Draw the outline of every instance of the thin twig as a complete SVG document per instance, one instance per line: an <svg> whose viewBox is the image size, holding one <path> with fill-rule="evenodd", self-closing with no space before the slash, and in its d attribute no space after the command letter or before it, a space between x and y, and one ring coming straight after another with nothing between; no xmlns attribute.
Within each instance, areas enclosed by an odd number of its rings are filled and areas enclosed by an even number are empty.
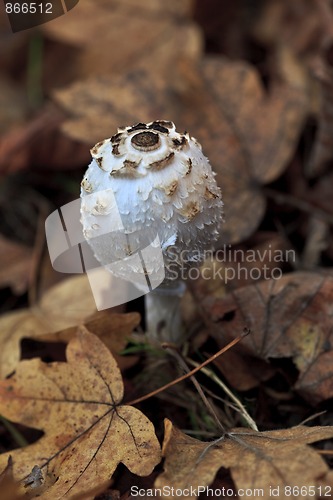
<svg viewBox="0 0 333 500"><path fill-rule="evenodd" d="M326 412L326 410L323 411L319 412L318 412L310 416L298 424L297 427L302 426L303 426L307 423L314 420L316 418L325 414Z"/></svg>
<svg viewBox="0 0 333 500"><path fill-rule="evenodd" d="M222 354L238 343L240 341L250 333L247 331L233 340L220 350L197 367L192 370L188 373L155 390L143 396L131 401L126 403L128 405L133 405L146 400L160 393L182 381L190 377L199 371L204 367L216 359Z"/></svg>

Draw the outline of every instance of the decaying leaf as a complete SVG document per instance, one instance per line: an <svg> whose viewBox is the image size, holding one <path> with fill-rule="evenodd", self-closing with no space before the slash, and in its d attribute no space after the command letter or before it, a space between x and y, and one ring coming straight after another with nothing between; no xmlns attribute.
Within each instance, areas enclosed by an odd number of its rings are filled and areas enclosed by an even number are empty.
<svg viewBox="0 0 333 500"><path fill-rule="evenodd" d="M229 243L236 243L250 236L257 227L265 210L265 200L260 188L261 183L270 182L278 177L286 167L295 147L295 141L299 135L303 125L306 112L306 97L302 84L294 84L286 80L273 81L268 92L264 89L258 73L250 64L243 62L232 62L220 57L205 58L197 70L192 71L187 66L186 71L190 84L182 96L184 102L180 118L203 145L217 174L217 181L222 188L225 205L225 222L220 242Z"/></svg>
<svg viewBox="0 0 333 500"><path fill-rule="evenodd" d="M161 117L176 114L176 106L168 97L167 83L146 71L138 72L131 72L125 75L112 77L106 76L80 81L54 93L55 100L68 114L68 118L62 126L63 131L75 140L79 140L91 146L103 138L109 137L116 130L120 123L125 124L136 123L139 117L142 122L147 123L154 120L157 116Z"/></svg>
<svg viewBox="0 0 333 500"><path fill-rule="evenodd" d="M89 152L86 147L77 141L71 139L60 130L60 124L64 118L62 113L52 105L46 105L36 116L27 123L8 130L0 137L0 169L1 173L12 173L32 167L44 169L46 163L49 170L59 170L74 169L89 160Z"/></svg>
<svg viewBox="0 0 333 500"><path fill-rule="evenodd" d="M143 3L138 0L123 1L119 0L101 1L87 0L76 6L75 15L68 15L59 22L55 20L52 24L44 25L43 30L47 37L70 47L72 56L71 64L66 66L66 72L55 73L56 85L50 81L52 87L62 87L71 80L83 80L92 76L92 67L94 76L120 75L131 69L145 67L160 77L170 77L178 60L184 58L197 60L201 56L203 43L201 32L189 16L191 0L184 0L181 5L175 1L165 3L147 2ZM106 56L105 46L110 48ZM50 66L50 72L55 71Z"/></svg>
<svg viewBox="0 0 333 500"><path fill-rule="evenodd" d="M275 368L261 360L241 354L233 350L230 350L225 353L221 359L217 358L214 363L222 374L224 375L231 385L241 391L246 391L258 386L260 383L269 379L273 376L276 371Z"/></svg>
<svg viewBox="0 0 333 500"><path fill-rule="evenodd" d="M303 59L309 61L312 57L317 55L328 47L332 40L333 33L332 22L332 13L329 0L323 0L319 2L313 2L309 0L295 0L291 3L286 0L273 0L264 4L259 16L254 19L254 24L252 28L253 33L257 40L266 45L283 46L288 46L290 50Z"/></svg>
<svg viewBox="0 0 333 500"><path fill-rule="evenodd" d="M38 465L48 490L43 492L39 498L46 499L70 498L97 486L111 477L119 462L123 463L136 475L149 475L160 460L160 447L151 422L138 410L132 407L120 405L123 395L123 384L120 372L110 352L99 339L82 327L76 338L69 343L67 349L67 363L58 362L47 364L35 359L20 362L14 375L0 384L0 413L9 419L43 430L45 435L32 445L0 455L0 467L4 468L10 454L13 458L15 479L24 481L31 472L33 466Z"/></svg>
<svg viewBox="0 0 333 500"><path fill-rule="evenodd" d="M314 273L299 272L286 275L278 280L272 279L238 289L221 299L206 299L202 304L214 324L217 339L229 340L236 337L245 326L251 330L251 334L245 338L235 351L267 360L271 358L292 358L299 372L299 376L295 388L313 404L333 397L333 311L332 307L333 297L333 278Z"/></svg>
<svg viewBox="0 0 333 500"><path fill-rule="evenodd" d="M318 103L316 111L316 117L318 130L316 134L315 141L307 162L305 166L305 171L308 177L315 177L323 172L333 157L333 148L331 143L331 139L333 130L333 106L332 102L333 84L333 72L331 67L325 65L316 69L315 79L316 77L319 81L318 88Z"/></svg>
<svg viewBox="0 0 333 500"><path fill-rule="evenodd" d="M127 356L125 357L118 354L126 347L129 338L133 331L140 324L140 314L135 312L129 313L111 313L107 310L97 312L83 321L82 325L90 332L97 336L106 345L113 355L117 363L121 370L131 367L138 360L137 356ZM67 343L76 336L78 327L74 326L52 333L43 333L36 336L37 340L48 342L54 341Z"/></svg>
<svg viewBox="0 0 333 500"><path fill-rule="evenodd" d="M261 432L256 432L241 428L233 430L222 439L215 442L202 442L186 435L172 425L170 421L165 419L165 436L161 455L165 456L164 471L155 481L155 488L172 487L184 492L184 496L178 496L182 499L194 499L198 497L198 486L205 487L212 483L217 472L222 467L229 469L235 484L236 489L249 489L253 492L257 488L257 494L252 493L255 498L272 499L271 488L279 488L278 498L285 499L298 496L289 493L285 487L315 486L315 495L308 494L308 488L302 499L319 498L318 485L330 485L330 473L327 465L322 457L314 449L306 445L322 440L333 438L333 427L310 427L300 426L284 430ZM188 495L186 490L192 487L197 493Z"/></svg>
<svg viewBox="0 0 333 500"><path fill-rule="evenodd" d="M87 276L84 275L67 279L53 287L44 294L39 304L30 309L26 309L8 313L0 317L0 372L2 376L6 376L14 370L20 358L20 340L25 337L36 337L44 333L55 332L71 326L77 325L96 311L96 307Z"/></svg>
<svg viewBox="0 0 333 500"><path fill-rule="evenodd" d="M127 342L126 338L130 336L133 331L140 323L140 314L135 312L129 313L111 313L107 311L100 311L86 318L82 323L90 332L99 337L108 348L114 353L121 351L126 346ZM73 326L53 333L47 333L38 335L39 340L51 341L68 342L76 335L77 330L77 326Z"/></svg>
<svg viewBox="0 0 333 500"><path fill-rule="evenodd" d="M161 17L174 19L182 19L187 18L190 13L191 5L191 0L184 0L181 4L176 0L171 0L167 3L157 3L153 0L148 0L143 4L138 0L100 0L97 5L93 0L87 0L82 4L76 6L75 15L69 15L62 19L55 20L51 24L43 25L43 31L59 41L83 47L92 44L96 38L105 36L103 32L108 30L113 31L113 28L118 29L114 35L119 45L122 43L122 38L132 39L133 35L130 30L137 29L136 26L143 27L140 23L148 19L149 23L159 22ZM145 39L146 34L142 28L141 38ZM126 25L127 32L122 31L124 27ZM139 39L137 43L143 43ZM132 47L133 51L138 47Z"/></svg>
<svg viewBox="0 0 333 500"><path fill-rule="evenodd" d="M332 141L333 119L332 97L333 77L332 67L327 56L333 41L333 14L329 0L315 2L304 0L296 0L292 2L285 0L273 0L263 4L263 8L252 29L253 34L259 42L274 52L277 59L284 53L294 54L303 66L311 80L309 98L312 102L311 118L316 121L316 128L315 137L308 137L313 145L311 151L305 151L306 155L304 169L308 177L314 177L321 173L332 159L333 155ZM277 63L274 55L271 63ZM309 149L307 143L305 148Z"/></svg>

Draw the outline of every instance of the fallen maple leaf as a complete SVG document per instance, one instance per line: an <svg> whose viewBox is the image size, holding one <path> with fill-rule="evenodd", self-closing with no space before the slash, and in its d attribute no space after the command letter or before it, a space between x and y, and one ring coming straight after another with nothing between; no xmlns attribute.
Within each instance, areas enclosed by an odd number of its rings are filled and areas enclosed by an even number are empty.
<svg viewBox="0 0 333 500"><path fill-rule="evenodd" d="M111 313L109 310L97 312L85 319L82 323L89 331L100 338L113 354L119 352L124 349L127 343L126 338L130 336L133 331L140 323L140 314L136 312L126 313ZM73 326L53 333L47 333L38 335L39 340L63 342L69 342L72 338L76 336L77 330L77 326Z"/></svg>
<svg viewBox="0 0 333 500"><path fill-rule="evenodd" d="M212 483L217 472L222 467L230 469L231 474L237 489L252 491L254 498L272 499L271 488L279 489L278 499L298 498L299 494L293 494L293 490L289 488L305 486L307 492L300 494L303 499L320 498L319 485L325 492L323 484L329 487L331 474L327 465L318 452L307 445L316 441L333 438L333 427L312 427L298 426L290 429L262 432L256 432L241 428L233 430L222 439L214 442L202 442L186 435L176 428L169 420L165 418L165 436L161 454L165 457L164 471L155 481L155 488L172 487L176 490L185 492L179 499L196 499L198 495L198 486L205 488ZM186 490L192 487L197 493L188 495ZM310 494L309 485L315 490L315 495ZM162 494L161 498L168 498Z"/></svg>
<svg viewBox="0 0 333 500"><path fill-rule="evenodd" d="M55 332L71 326L77 325L96 311L96 307L87 276L83 275L73 277L63 281L49 289L43 296L39 303L33 307L5 314L0 319L0 373L3 378L14 370L20 358L20 342L23 337L33 338L45 333Z"/></svg>
<svg viewBox="0 0 333 500"><path fill-rule="evenodd" d="M231 340L246 326L252 332L234 351L266 360L273 358L292 358L300 374L295 387L312 405L333 396L333 312L332 308L333 286L333 278L310 272L298 272L285 275L279 280L271 279L237 289L223 298L206 298L201 305L213 322L217 341L221 341L221 333L223 333L223 342Z"/></svg>
<svg viewBox="0 0 333 500"><path fill-rule="evenodd" d="M140 323L140 314L135 312L127 313L111 313L107 310L105 311L99 311L84 320L82 324L91 333L97 336L108 348L112 353L117 363L121 370L126 369L134 365L139 358L136 356L121 356L120 353L127 345L129 338L133 331ZM48 342L64 342L68 343L71 339L75 337L77 333L78 325L52 333L43 333L36 336L36 340Z"/></svg>
<svg viewBox="0 0 333 500"><path fill-rule="evenodd" d="M76 338L69 343L67 349L67 363L58 362L47 364L35 359L20 362L14 375L0 383L0 413L10 420L44 430L44 436L32 445L0 455L0 469L5 466L10 454L14 459L14 478L23 481L29 474L33 466L37 464L43 475L47 488L39 498L50 499L70 498L97 486L111 477L117 465L121 462L137 475L149 475L160 460L160 447L151 422L138 410L132 407L120 405L123 395L123 383L119 369L110 352L99 339L82 327Z"/></svg>

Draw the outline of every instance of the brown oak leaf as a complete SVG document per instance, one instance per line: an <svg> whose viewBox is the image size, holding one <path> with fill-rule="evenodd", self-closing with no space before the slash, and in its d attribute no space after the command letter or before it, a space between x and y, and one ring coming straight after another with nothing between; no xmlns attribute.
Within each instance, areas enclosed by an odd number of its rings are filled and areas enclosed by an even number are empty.
<svg viewBox="0 0 333 500"><path fill-rule="evenodd" d="M285 487L307 487L301 497L306 499L319 498L319 486L330 486L330 474L328 466L318 452L306 445L322 440L333 438L333 427L311 427L301 426L281 430L262 432L256 432L241 428L234 429L224 437L214 442L203 442L186 435L176 428L169 420L165 419L165 436L161 454L165 457L164 472L155 480L155 488L173 488L184 493L179 499L193 499L198 498L198 492L204 493L204 489L198 490L199 486L203 488L211 485L218 470L222 467L229 469L237 489L257 491L256 498L271 499L270 488L279 488L278 499L287 499L295 495L290 495ZM312 496L308 487L312 484ZM161 498L168 498L162 494Z"/></svg>
<svg viewBox="0 0 333 500"><path fill-rule="evenodd" d="M97 486L111 477L118 464L122 462L133 473L139 475L149 475L160 460L160 447L151 422L137 408L120 405L123 395L123 383L119 368L107 347L95 336L82 327L76 338L70 341L67 348L67 362L43 363L39 358L20 362L14 375L0 383L0 411L7 419L43 430L45 434L34 444L0 455L0 468L5 466L10 454L13 458L13 470L15 479L24 481L31 472L32 467L36 465L40 469L45 485L45 489L38 498L46 499L70 498Z"/></svg>

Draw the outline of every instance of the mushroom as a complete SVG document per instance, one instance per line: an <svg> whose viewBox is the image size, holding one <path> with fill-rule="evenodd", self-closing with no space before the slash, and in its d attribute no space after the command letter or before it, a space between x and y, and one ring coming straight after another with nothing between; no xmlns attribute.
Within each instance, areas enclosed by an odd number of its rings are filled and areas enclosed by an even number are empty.
<svg viewBox="0 0 333 500"><path fill-rule="evenodd" d="M171 121L158 120L147 124L139 123L133 126L119 128L115 135L96 144L91 150L92 160L81 183L81 220L84 236L93 251L96 258L105 268L140 287L143 277L162 272L166 274L163 284L146 296L148 333L159 340L178 341L181 337L179 298L185 289L181 278L186 277L186 270L202 261L206 250L210 250L218 237L223 216L221 192L215 181L215 175L197 140L186 133L178 133ZM134 254L151 244L161 246L163 259L156 252L149 261L149 269L143 265L120 266L124 257ZM121 219L115 232L115 216ZM110 263L120 262L116 272Z"/></svg>

